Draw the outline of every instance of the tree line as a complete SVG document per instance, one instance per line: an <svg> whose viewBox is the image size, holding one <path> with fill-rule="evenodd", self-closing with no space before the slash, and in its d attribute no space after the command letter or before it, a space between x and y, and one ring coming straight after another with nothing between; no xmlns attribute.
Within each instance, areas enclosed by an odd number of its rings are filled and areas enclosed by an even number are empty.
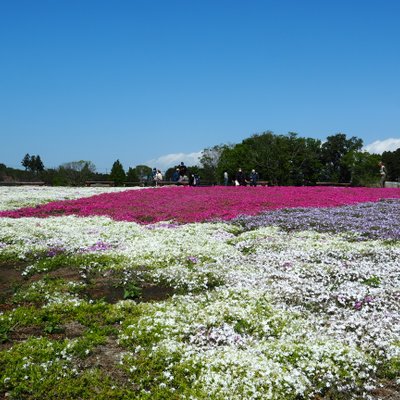
<svg viewBox="0 0 400 400"><path fill-rule="evenodd" d="M400 176L400 148L393 152L385 152L381 155L371 154L362 150L363 140L356 137L348 138L345 134L341 133L327 137L324 142L318 139L300 137L295 133L290 132L286 135L276 135L269 131L244 139L241 143L229 146L225 145L215 146L203 152L203 164L214 170L216 175L221 177L225 170L231 175L240 168L245 171L256 169L262 179L267 181L274 185L311 185L317 182L350 183L354 185L374 185L379 179L378 161L383 161L386 165L388 172L388 180L398 180Z"/></svg>
<svg viewBox="0 0 400 400"><path fill-rule="evenodd" d="M239 168L248 173L253 169L257 171L261 180L267 181L272 185L313 185L317 182L350 183L357 186L367 186L376 184L379 179L378 161L383 161L388 172L387 181L400 181L400 148L394 151L386 151L382 155L372 154L362 150L363 140L354 136L349 138L343 133L328 136L325 141L301 136L292 132L285 135L277 135L270 131L252 135L238 144L222 144L204 149L200 159L200 165L188 166L190 173L199 175L203 181L212 184L221 184L225 170L232 180ZM117 185L147 183L152 180L152 167L145 165L139 165L125 169L119 160L114 161L109 174L98 173L93 162L84 160L65 163L56 168L45 168L39 155L26 154L21 161L24 170L9 168L0 163L0 181L24 181L28 182L40 180L50 185L63 185L82 186L87 180L98 181L112 180ZM170 180L177 166L171 166L164 174L164 180Z"/></svg>

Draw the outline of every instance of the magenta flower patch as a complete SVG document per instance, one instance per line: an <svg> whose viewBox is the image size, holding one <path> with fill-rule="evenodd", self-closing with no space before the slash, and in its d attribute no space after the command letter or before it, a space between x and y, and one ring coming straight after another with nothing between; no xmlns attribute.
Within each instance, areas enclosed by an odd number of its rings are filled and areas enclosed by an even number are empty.
<svg viewBox="0 0 400 400"><path fill-rule="evenodd" d="M0 216L13 218L30 217L44 218L54 216L74 215L86 217L91 216L107 216L119 221L132 221L143 224L172 220L180 223L219 220L229 220L240 215L255 215L265 211L285 208L308 207L331 207L376 201L386 198L400 198L400 189L324 187L217 187L173 187L153 189L125 191L117 193L107 193L79 199L53 202L32 208L24 208L16 210L0 212Z"/></svg>

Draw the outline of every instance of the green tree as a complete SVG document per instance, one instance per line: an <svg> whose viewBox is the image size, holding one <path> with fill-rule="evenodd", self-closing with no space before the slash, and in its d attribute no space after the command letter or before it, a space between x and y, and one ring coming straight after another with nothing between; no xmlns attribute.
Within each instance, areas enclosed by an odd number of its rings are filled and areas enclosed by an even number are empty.
<svg viewBox="0 0 400 400"><path fill-rule="evenodd" d="M83 160L79 160L81 161L72 161L62 164L62 166L66 169L79 172L85 170L91 173L95 173L96 172L96 168L95 164L91 161Z"/></svg>
<svg viewBox="0 0 400 400"><path fill-rule="evenodd" d="M29 169L30 169L31 161L31 157L29 153L27 153L24 157L21 162L22 166L24 167L26 171Z"/></svg>
<svg viewBox="0 0 400 400"><path fill-rule="evenodd" d="M261 134L257 134L243 141L244 144L250 147L248 157L247 155L248 163L243 165L246 172L254 168L257 170L262 180L267 180L275 185L284 185L290 183L290 173L292 166L291 162L290 139L287 135L275 135L270 130Z"/></svg>
<svg viewBox="0 0 400 400"><path fill-rule="evenodd" d="M44 171L44 165L39 155L37 155L34 160L33 163L33 169L36 173ZM33 155L32 157L34 157Z"/></svg>
<svg viewBox="0 0 400 400"><path fill-rule="evenodd" d="M35 175L36 173L44 171L44 165L39 155L34 155L30 156L28 152L20 163L25 167L25 171L29 171L34 173Z"/></svg>
<svg viewBox="0 0 400 400"><path fill-rule="evenodd" d="M91 161L82 160L78 161L72 161L64 163L58 168L56 176L54 177L56 185L68 185L77 186L84 185L85 181L93 179L95 174L96 168L95 164Z"/></svg>
<svg viewBox="0 0 400 400"><path fill-rule="evenodd" d="M217 182L221 183L223 179L223 175L224 171L227 171L231 181L233 180L236 173L239 168L245 170L250 163L249 158L251 155L251 148L245 144L241 143L239 144L233 145L225 148L222 152L220 156L217 168L216 167Z"/></svg>
<svg viewBox="0 0 400 400"><path fill-rule="evenodd" d="M220 156L217 168L217 173L221 180L224 171L226 171L232 180L234 177L239 167L248 174L253 168L258 172L261 180L268 180L271 184L286 185L300 185L314 183L317 179L321 165L320 160L320 153L321 141L310 138L302 138L297 136L297 134L292 132L286 135L275 135L271 130L263 133L254 135L244 140L239 144L230 147L224 148Z"/></svg>
<svg viewBox="0 0 400 400"><path fill-rule="evenodd" d="M152 177L152 168L148 166L144 165L137 165L135 168L135 169L140 181L143 182L151 181Z"/></svg>
<svg viewBox="0 0 400 400"><path fill-rule="evenodd" d="M303 185L314 184L318 179L321 166L320 158L321 142L320 140L309 138L298 137L296 133L290 132L287 136L286 149L287 147L287 159L285 163L286 166L288 162L288 175L287 183L291 185Z"/></svg>
<svg viewBox="0 0 400 400"><path fill-rule="evenodd" d="M118 159L113 163L113 164L110 175L110 179L114 182L116 186L122 186L126 178L125 172L122 165Z"/></svg>
<svg viewBox="0 0 400 400"><path fill-rule="evenodd" d="M387 180L390 181L395 181L400 182L400 148L399 148L394 151L386 151L382 153L382 160L386 167L388 173Z"/></svg>
<svg viewBox="0 0 400 400"><path fill-rule="evenodd" d="M164 180L168 181L172 180L172 177L174 173L178 167L176 166L172 167L171 167L166 170L164 176Z"/></svg>
<svg viewBox="0 0 400 400"><path fill-rule="evenodd" d="M323 165L323 168L321 172L321 180L325 181L340 182L349 182L351 179L351 167L346 159L342 159L347 153L351 152L355 153L360 151L363 145L363 140L352 136L349 140L344 133L339 133L332 136L328 136L326 141L322 144L321 153L321 161Z"/></svg>
<svg viewBox="0 0 400 400"><path fill-rule="evenodd" d="M351 176L350 181L352 185L357 186L377 186L379 179L379 174L378 163L380 160L380 156L375 154L370 154L367 152L350 151L342 157L341 164L351 171Z"/></svg>
<svg viewBox="0 0 400 400"><path fill-rule="evenodd" d="M7 179L7 166L5 164L1 163L0 164L0 181L5 181L3 180Z"/></svg>
<svg viewBox="0 0 400 400"><path fill-rule="evenodd" d="M129 167L126 178L128 182L139 182L139 177L137 172L135 168Z"/></svg>
<svg viewBox="0 0 400 400"><path fill-rule="evenodd" d="M218 165L222 154L225 149L230 147L228 145L220 144L203 150L200 159L202 178L205 180L213 182L219 182L222 180L218 178L217 171Z"/></svg>

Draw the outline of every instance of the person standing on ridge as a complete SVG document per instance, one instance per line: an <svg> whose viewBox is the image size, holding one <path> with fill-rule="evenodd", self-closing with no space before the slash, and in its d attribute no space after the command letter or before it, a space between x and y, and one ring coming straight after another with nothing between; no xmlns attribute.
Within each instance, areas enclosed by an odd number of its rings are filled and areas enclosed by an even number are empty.
<svg viewBox="0 0 400 400"><path fill-rule="evenodd" d="M237 173L236 174L236 181L238 182L240 186L246 186L246 179L245 175L242 170L243 169L239 168Z"/></svg>
<svg viewBox="0 0 400 400"><path fill-rule="evenodd" d="M172 176L172 180L173 182L177 182L179 181L180 173L179 168L176 168L176 169L173 174Z"/></svg>
<svg viewBox="0 0 400 400"><path fill-rule="evenodd" d="M386 168L383 162L379 162L380 172L380 187L383 188L385 187L386 176L387 174Z"/></svg>
<svg viewBox="0 0 400 400"><path fill-rule="evenodd" d="M229 178L227 170L226 172L225 170L223 175L224 181L224 186L227 186L229 181Z"/></svg>
<svg viewBox="0 0 400 400"><path fill-rule="evenodd" d="M157 169L156 174L154 178L156 186L158 186L161 182L163 179L163 178L162 174L160 170L158 170Z"/></svg>
<svg viewBox="0 0 400 400"><path fill-rule="evenodd" d="M187 174L187 168L184 163L185 162L181 162L180 166L179 167L179 174L181 178Z"/></svg>
<svg viewBox="0 0 400 400"><path fill-rule="evenodd" d="M250 175L250 186L255 186L253 187L257 186L258 177L258 173L253 169Z"/></svg>

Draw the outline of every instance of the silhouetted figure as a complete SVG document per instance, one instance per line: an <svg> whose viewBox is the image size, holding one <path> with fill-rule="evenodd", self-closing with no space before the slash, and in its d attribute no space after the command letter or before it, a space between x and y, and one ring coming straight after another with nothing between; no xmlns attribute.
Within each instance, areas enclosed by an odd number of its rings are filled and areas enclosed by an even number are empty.
<svg viewBox="0 0 400 400"><path fill-rule="evenodd" d="M253 187L257 186L258 177L258 173L253 169L250 175L250 186L255 186Z"/></svg>
<svg viewBox="0 0 400 400"><path fill-rule="evenodd" d="M384 166L383 162L379 162L380 172L380 187L383 188L385 187L385 184L387 173L385 165Z"/></svg>
<svg viewBox="0 0 400 400"><path fill-rule="evenodd" d="M244 173L240 167L238 171L236 174L236 180L239 184L241 186L246 186L246 178Z"/></svg>
<svg viewBox="0 0 400 400"><path fill-rule="evenodd" d="M157 187L163 179L163 178L162 174L160 170L157 170L155 175L154 178L154 180Z"/></svg>
<svg viewBox="0 0 400 400"><path fill-rule="evenodd" d="M183 176L187 175L187 168L184 163L185 162L181 162L181 163L179 167L179 173L180 177L184 177Z"/></svg>
<svg viewBox="0 0 400 400"><path fill-rule="evenodd" d="M225 171L223 175L224 181L224 186L227 186L229 181L229 176L227 171Z"/></svg>
<svg viewBox="0 0 400 400"><path fill-rule="evenodd" d="M179 168L177 168L174 172L172 176L172 179L170 179L174 182L178 182L179 180L180 175L179 170Z"/></svg>

